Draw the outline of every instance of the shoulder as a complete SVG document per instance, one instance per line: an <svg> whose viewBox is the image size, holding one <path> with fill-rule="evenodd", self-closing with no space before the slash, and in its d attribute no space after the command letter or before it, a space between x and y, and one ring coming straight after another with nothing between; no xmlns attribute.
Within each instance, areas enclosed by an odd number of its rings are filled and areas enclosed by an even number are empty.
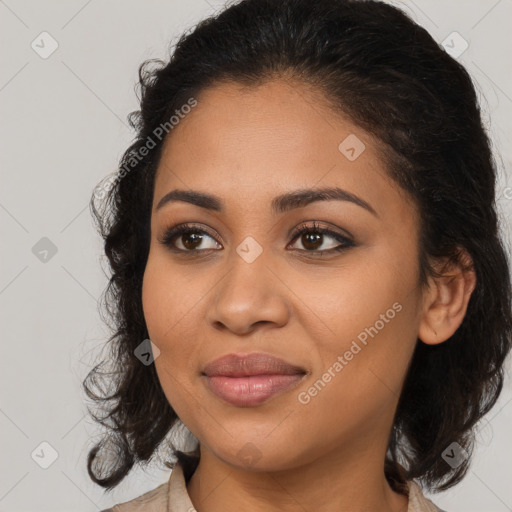
<svg viewBox="0 0 512 512"><path fill-rule="evenodd" d="M106 509L100 512L164 512L167 510L168 490L169 482L167 481L159 486L131 500L117 504L110 508Z"/></svg>
<svg viewBox="0 0 512 512"><path fill-rule="evenodd" d="M129 501L117 504L112 507L100 512L166 512L171 509L176 511L181 510L190 511L195 510L188 494L186 486L186 482L183 470L180 464L176 464L172 470L170 475L167 481L152 490L145 493L140 496Z"/></svg>
<svg viewBox="0 0 512 512"><path fill-rule="evenodd" d="M407 512L448 512L443 510L438 507L429 499L425 497L423 493L421 488L417 482L413 480L408 480L409 494L409 503L408 507Z"/></svg>

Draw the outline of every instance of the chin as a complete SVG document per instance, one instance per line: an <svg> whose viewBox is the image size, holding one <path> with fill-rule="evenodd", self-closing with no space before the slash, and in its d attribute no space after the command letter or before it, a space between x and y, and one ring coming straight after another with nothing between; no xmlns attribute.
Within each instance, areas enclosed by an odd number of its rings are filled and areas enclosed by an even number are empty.
<svg viewBox="0 0 512 512"><path fill-rule="evenodd" d="M215 457L223 461L224 463L240 470L255 472L271 472L291 469L297 466L298 462L295 457L292 461L289 457L293 447L289 447L282 443L276 438L277 446L268 439L259 443L253 439L238 439L223 449L216 446L214 450L210 449Z"/></svg>

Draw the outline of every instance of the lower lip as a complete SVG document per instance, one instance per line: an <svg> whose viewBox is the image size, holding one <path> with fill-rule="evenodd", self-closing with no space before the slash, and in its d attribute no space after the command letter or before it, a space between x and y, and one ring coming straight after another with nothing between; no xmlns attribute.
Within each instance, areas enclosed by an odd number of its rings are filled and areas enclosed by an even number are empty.
<svg viewBox="0 0 512 512"><path fill-rule="evenodd" d="M205 376L209 388L215 395L229 403L238 406L252 406L262 403L271 397L293 386L303 379L304 374L284 375L259 375L239 377L215 376Z"/></svg>

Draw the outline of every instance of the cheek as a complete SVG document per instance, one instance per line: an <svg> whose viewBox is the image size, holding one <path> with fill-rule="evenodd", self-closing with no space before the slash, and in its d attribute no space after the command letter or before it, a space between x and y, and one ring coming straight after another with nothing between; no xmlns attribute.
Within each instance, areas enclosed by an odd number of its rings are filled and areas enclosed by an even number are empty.
<svg viewBox="0 0 512 512"><path fill-rule="evenodd" d="M142 286L142 303L144 316L150 337L155 343L166 345L168 340L174 336L176 331L186 324L187 317L187 311L189 316L194 312L190 310L194 304L188 304L194 297L190 290L190 284L184 281L176 271L170 267L169 263L165 261L165 257L150 254L145 271Z"/></svg>
<svg viewBox="0 0 512 512"><path fill-rule="evenodd" d="M161 381L171 384L172 382L167 375L167 371L174 372L176 364L186 356L181 354L187 344L178 342L180 338L177 334L176 324L178 320L176 316L179 305L177 294L170 292L170 284L165 276L169 275L155 259L150 258L145 271L142 288L142 302L145 321L150 339L160 350L159 356L155 360L155 365Z"/></svg>
<svg viewBox="0 0 512 512"><path fill-rule="evenodd" d="M392 267L384 268L380 259L380 266L367 266L364 273L346 274L343 279L331 281L327 289L316 289L316 294L311 295L310 303L318 305L318 326L324 326L327 336L317 336L317 350L322 365L316 368L314 381L318 382L319 394L326 394L325 399L333 406L341 400L347 408L356 408L364 404L380 407L379 403L389 405L389 400L399 395L402 381L416 341L417 328L415 310L416 293L411 293L412 279L408 282L408 276L413 276L414 272L408 274L405 270L400 280ZM333 391L324 393L329 388Z"/></svg>
<svg viewBox="0 0 512 512"><path fill-rule="evenodd" d="M158 324L159 310L159 305L162 299L166 299L163 295L163 288L158 278L161 273L161 266L158 261L154 256L153 250L151 247L143 277L142 288L142 305L145 321L152 340L152 331L155 331Z"/></svg>
<svg viewBox="0 0 512 512"><path fill-rule="evenodd" d="M382 312L388 322L374 315L372 311L360 314L358 325L354 325L353 320L350 316L340 318L338 332L343 334L329 343L322 342L319 346L322 363L307 384L297 391L297 412L300 413L303 432L314 432L318 427L318 418L322 418L322 431L326 442L333 443L337 440L355 438L365 431L370 435L376 424L381 425L382 429L387 428L392 421L393 412L401 390L403 378L414 347L414 336L409 326L409 320L404 304L393 309L393 303L390 308L383 307Z"/></svg>
<svg viewBox="0 0 512 512"><path fill-rule="evenodd" d="M176 289L175 277L173 278L167 267L155 258L149 258L144 275L142 290L142 300L144 316L150 340L159 348L160 352L154 362L157 375L163 391L170 405L180 418L188 418L191 413L190 409L191 405L190 395L186 390L190 387L185 380L189 377L189 372L193 372L195 368L190 366L195 357L191 353L194 343L187 343L186 324L187 317L186 312L189 308L178 294L172 291Z"/></svg>
<svg viewBox="0 0 512 512"><path fill-rule="evenodd" d="M197 289L194 289L194 282L182 272L172 268L166 258L158 256L148 259L142 286L142 300L144 316L150 339L160 349L160 355L155 361L156 367L163 379L168 385L172 385L173 379L165 375L168 373L181 380L197 371L198 353L198 323L199 308L198 299L206 293L207 287L197 283Z"/></svg>
<svg viewBox="0 0 512 512"><path fill-rule="evenodd" d="M304 298L304 302L309 305L314 305L315 317L318 325L323 325L324 330L327 334L324 350L329 353L329 347L339 350L345 347L349 348L351 340L360 336L360 340L364 343L365 336L369 337L368 329L378 322L378 332L383 333L390 330L388 326L392 323L396 323L394 318L398 316L393 304L400 301L402 295L399 284L390 277L392 273L382 265L374 269L367 265L364 271L343 272L338 276L334 275L319 286L308 285L308 296ZM380 319L384 314L384 324Z"/></svg>

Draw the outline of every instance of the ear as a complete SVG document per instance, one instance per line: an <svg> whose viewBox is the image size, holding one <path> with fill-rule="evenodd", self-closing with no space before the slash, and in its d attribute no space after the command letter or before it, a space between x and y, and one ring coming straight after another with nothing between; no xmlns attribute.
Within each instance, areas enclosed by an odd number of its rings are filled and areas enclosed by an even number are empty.
<svg viewBox="0 0 512 512"><path fill-rule="evenodd" d="M465 249L460 248L459 262L443 268L441 277L430 277L429 286L424 296L422 315L418 333L418 338L425 343L431 345L439 344L452 336L463 321L471 294L476 286L476 279L472 259Z"/></svg>

